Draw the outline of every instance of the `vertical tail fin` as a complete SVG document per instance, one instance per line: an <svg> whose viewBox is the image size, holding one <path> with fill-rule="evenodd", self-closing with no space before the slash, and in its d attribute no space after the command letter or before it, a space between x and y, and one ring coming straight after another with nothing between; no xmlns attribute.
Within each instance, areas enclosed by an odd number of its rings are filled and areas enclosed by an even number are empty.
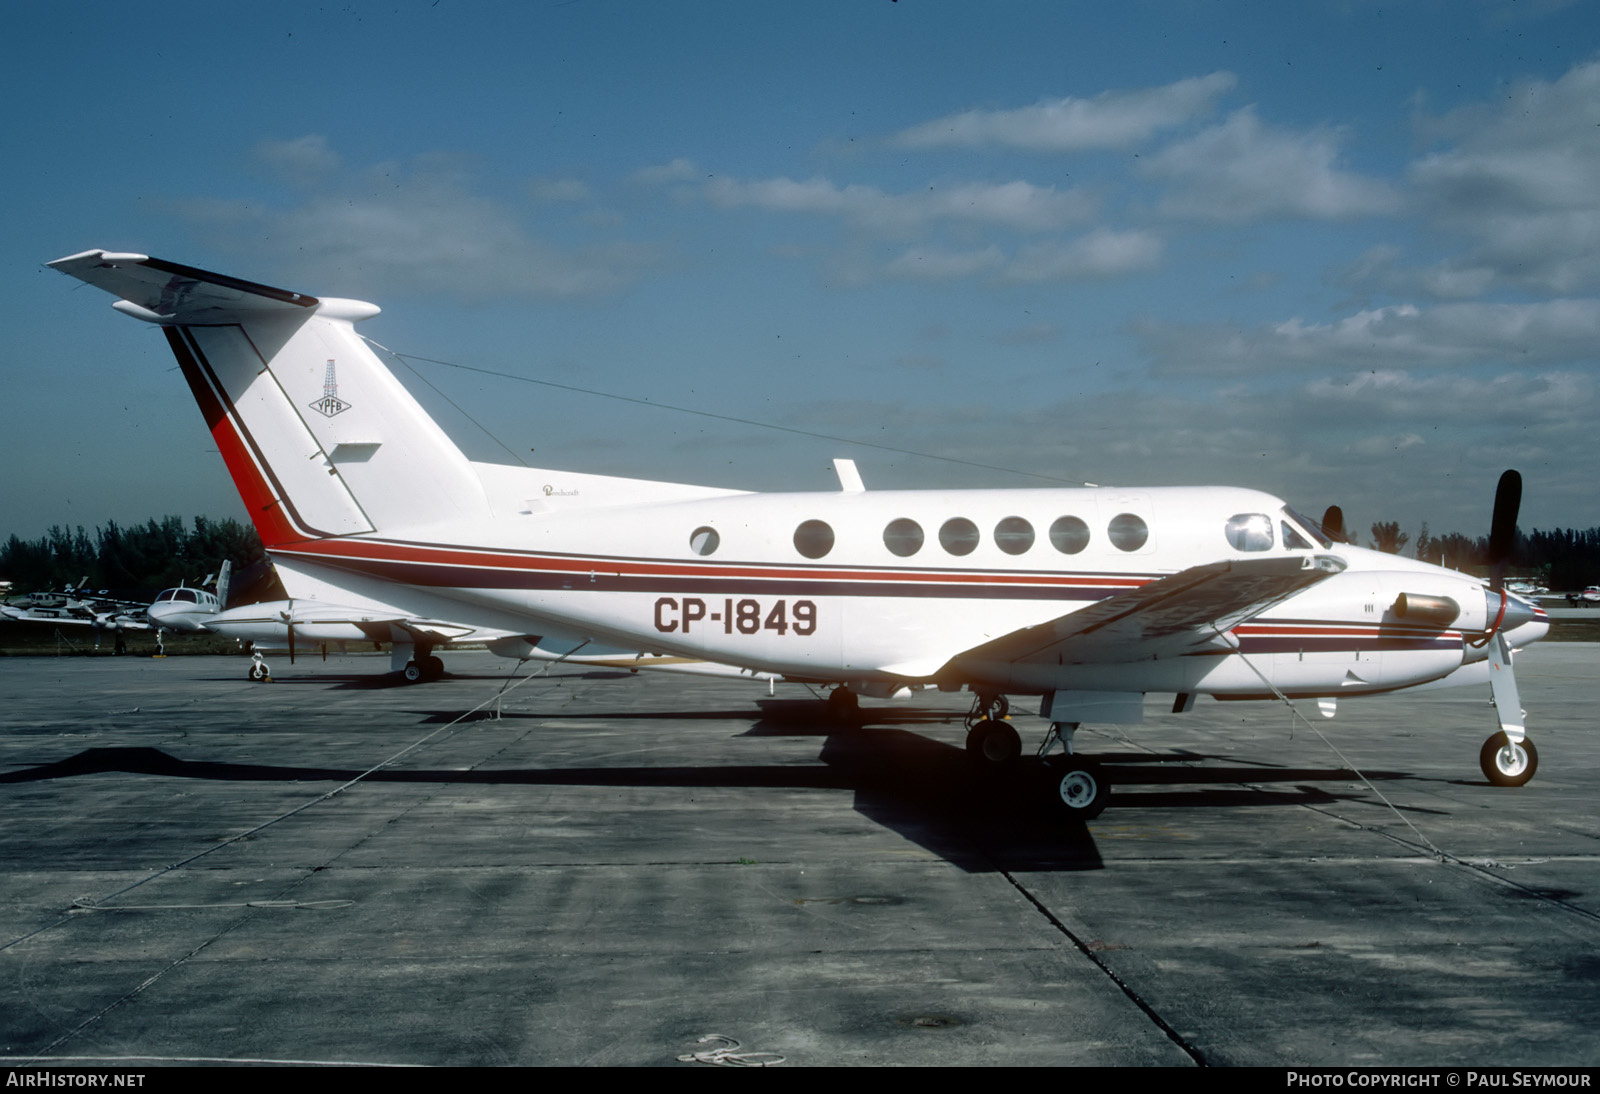
<svg viewBox="0 0 1600 1094"><path fill-rule="evenodd" d="M226 610L231 578L231 560L224 558L219 569L215 589L219 611Z"/></svg>
<svg viewBox="0 0 1600 1094"><path fill-rule="evenodd" d="M463 454L356 334L352 324L379 313L376 306L358 301L311 297L139 255L92 251L51 262L50 266L118 296L117 310L162 327L265 546L269 548L305 540L381 531L390 534L447 521L479 518L489 513L482 486Z"/></svg>

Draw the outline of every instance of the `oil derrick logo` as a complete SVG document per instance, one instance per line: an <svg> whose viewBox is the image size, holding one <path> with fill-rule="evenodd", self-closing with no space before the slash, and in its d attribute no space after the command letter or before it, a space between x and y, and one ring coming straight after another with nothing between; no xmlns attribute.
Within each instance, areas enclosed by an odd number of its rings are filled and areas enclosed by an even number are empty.
<svg viewBox="0 0 1600 1094"><path fill-rule="evenodd" d="M321 398L308 405L313 409L330 418L350 408L350 404L343 401L338 397L334 359L328 359L326 369L323 394Z"/></svg>

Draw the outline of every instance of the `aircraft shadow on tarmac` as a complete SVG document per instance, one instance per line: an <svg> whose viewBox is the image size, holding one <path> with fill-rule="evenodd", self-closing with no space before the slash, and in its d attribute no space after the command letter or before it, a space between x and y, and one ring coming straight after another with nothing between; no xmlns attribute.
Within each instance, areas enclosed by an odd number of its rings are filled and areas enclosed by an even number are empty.
<svg viewBox="0 0 1600 1094"><path fill-rule="evenodd" d="M314 674L288 672L284 675L274 675L270 682L275 686L311 686L330 690L373 691L415 687L394 672L355 672L344 674L321 672ZM560 681L588 680L592 681L620 679L638 675L632 671L606 669L575 672L532 674L543 680ZM507 674L478 674L447 671L441 680L503 682L509 678ZM211 677L212 682L229 682L235 679L235 674ZM237 676L248 676L247 666Z"/></svg>
<svg viewBox="0 0 1600 1094"><path fill-rule="evenodd" d="M755 710L575 713L566 711L505 716L604 722L627 718L747 721L744 737L821 736L820 766L787 764L463 770L400 768L377 771L366 777L373 782L574 786L851 790L856 812L968 871L1098 869L1103 865L1089 828L1050 813L1037 760L1024 759L1008 772L977 770L963 748L900 727L952 722L951 711L906 708L870 713L874 726L843 725L827 720L816 702L766 700ZM1191 809L1323 805L1366 799L1350 785L1360 777L1343 768L1285 768L1180 750L1159 756L1141 752L1095 753L1115 787L1111 809ZM23 783L116 771L166 777L232 781L350 781L362 770L182 760L150 746L90 748L58 761L0 775L0 783ZM1371 782L1413 779L1405 772L1366 772ZM421 712L424 723L456 720L460 712Z"/></svg>

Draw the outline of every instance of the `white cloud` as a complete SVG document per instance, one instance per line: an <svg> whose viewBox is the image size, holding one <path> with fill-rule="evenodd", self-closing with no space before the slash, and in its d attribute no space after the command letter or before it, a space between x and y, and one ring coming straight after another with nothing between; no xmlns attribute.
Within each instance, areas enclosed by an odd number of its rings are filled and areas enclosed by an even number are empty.
<svg viewBox="0 0 1600 1094"><path fill-rule="evenodd" d="M329 146L325 136L310 134L292 140L259 142L252 151L252 158L275 175L297 186L309 185L338 171L342 165L340 157Z"/></svg>
<svg viewBox="0 0 1600 1094"><path fill-rule="evenodd" d="M971 222L1028 231L1051 230L1082 222L1093 215L1097 202L1083 191L1038 187L1021 180L998 184L972 183L947 186L931 185L925 189L894 194L873 187L854 184L842 186L818 177L803 181L783 178L750 181L716 178L704 187L708 200L723 208L749 207L774 212L801 213L844 217L862 226L889 233L900 233L938 222Z"/></svg>
<svg viewBox="0 0 1600 1094"><path fill-rule="evenodd" d="M1314 380L1301 388L1302 412L1322 420L1349 423L1440 423L1455 431L1474 424L1499 423L1513 426L1570 424L1577 410L1594 406L1595 386L1590 378L1575 371L1514 371L1490 377L1466 377L1453 373L1412 374L1402 370L1360 370Z"/></svg>
<svg viewBox="0 0 1600 1094"><path fill-rule="evenodd" d="M1355 367L1397 369L1506 362L1543 364L1592 361L1600 341L1600 299L1562 299L1527 304L1455 303L1426 309L1405 305L1364 310L1329 324L1308 324L1297 318L1252 329L1143 323L1134 330L1159 371L1171 373L1258 374L1293 367L1336 369Z"/></svg>
<svg viewBox="0 0 1600 1094"><path fill-rule="evenodd" d="M1118 231L1102 228L1070 241L1036 243L1025 246L1004 273L1007 280L1022 282L1122 276L1159 268L1163 251L1162 239L1156 233L1143 230Z"/></svg>
<svg viewBox="0 0 1600 1094"><path fill-rule="evenodd" d="M1466 242L1465 252L1424 268L1405 268L1395 252L1370 254L1346 271L1346 282L1354 286L1447 299L1482 296L1502 287L1566 294L1594 291L1600 284L1600 76L1600 60L1575 66L1557 81L1525 81L1494 101L1462 108L1440 118L1420 118L1417 127L1426 140L1447 142L1448 147L1419 157L1408 166L1407 177L1417 196L1416 205L1446 237Z"/></svg>
<svg viewBox="0 0 1600 1094"><path fill-rule="evenodd" d="M1407 267L1401 264L1401 250L1393 245L1383 244L1369 249L1337 275L1341 283L1362 291L1376 288L1401 297L1423 296L1441 300L1467 300L1482 296L1493 285L1496 275L1491 267L1458 259L1448 259L1424 268Z"/></svg>
<svg viewBox="0 0 1600 1094"><path fill-rule="evenodd" d="M593 197L589 188L582 180L561 178L535 178L529 182L528 189L530 197L537 201L560 203L576 203L588 201Z"/></svg>
<svg viewBox="0 0 1600 1094"><path fill-rule="evenodd" d="M277 249L289 276L336 280L370 294L423 293L473 301L525 297L580 297L612 293L630 284L653 259L645 247L608 242L585 246L557 246L543 240L531 212L473 191L471 181L435 157L408 168L392 164L375 165L359 175L326 180L314 190L283 206L242 200L194 201L178 205L179 214L210 232L220 246L256 254ZM318 140L299 149L333 163L333 154ZM582 220L561 222L565 234ZM279 148L282 158L293 161L289 148Z"/></svg>
<svg viewBox="0 0 1600 1094"><path fill-rule="evenodd" d="M1023 247L1011 258L996 244L962 251L930 246L911 247L882 266L881 275L894 279L945 281L986 275L1003 282L1039 282L1117 277L1153 269L1160 264L1162 249L1161 239L1151 232L1097 229L1077 239L1034 243ZM871 276L857 271L855 282L871 280Z"/></svg>
<svg viewBox="0 0 1600 1094"><path fill-rule="evenodd" d="M1338 133L1325 129L1303 132L1266 126L1248 106L1234 113L1225 121L1144 160L1143 172L1172 186L1158 207L1164 214L1185 218L1234 221L1286 218L1339 219L1392 213L1399 209L1400 196L1386 183L1340 169Z"/></svg>
<svg viewBox="0 0 1600 1094"><path fill-rule="evenodd" d="M1217 98L1234 87L1237 78L1225 71L1162 86L1132 91L1108 91L1089 99L1068 97L1041 101L1031 106L1012 110L971 110L922 123L895 135L893 142L911 148L976 147L1008 147L1044 152L1065 152L1096 148L1124 148L1145 140L1159 130L1175 126L1212 109Z"/></svg>
<svg viewBox="0 0 1600 1094"><path fill-rule="evenodd" d="M697 176L701 173L688 158L679 157L665 164L651 166L638 170L632 177L635 182L648 185L657 185L675 182L684 182Z"/></svg>
<svg viewBox="0 0 1600 1094"><path fill-rule="evenodd" d="M884 266L884 274L892 278L939 281L959 279L993 271L1004 264L1006 258L999 247L992 244L982 249L966 251L949 251L936 248L913 248L899 255Z"/></svg>

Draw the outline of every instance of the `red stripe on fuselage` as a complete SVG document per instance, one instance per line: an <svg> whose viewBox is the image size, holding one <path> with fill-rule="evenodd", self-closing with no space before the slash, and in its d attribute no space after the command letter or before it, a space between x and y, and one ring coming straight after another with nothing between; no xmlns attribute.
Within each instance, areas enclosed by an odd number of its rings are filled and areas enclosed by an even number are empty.
<svg viewBox="0 0 1600 1094"><path fill-rule="evenodd" d="M179 328L163 327L164 332L221 455L264 546L269 549L306 540L289 521L282 502L272 489L238 427L199 364Z"/></svg>
<svg viewBox="0 0 1600 1094"><path fill-rule="evenodd" d="M459 567L501 571L535 571L576 574L599 572L607 575L878 582L913 584L971 583L1104 589L1108 592L1144 585L1156 577L1148 574L1108 575L945 570L915 571L911 570L782 566L732 563L722 564L684 563L659 559L547 554L408 543L367 539L329 539L298 543L290 553L313 560L339 564L377 562Z"/></svg>

